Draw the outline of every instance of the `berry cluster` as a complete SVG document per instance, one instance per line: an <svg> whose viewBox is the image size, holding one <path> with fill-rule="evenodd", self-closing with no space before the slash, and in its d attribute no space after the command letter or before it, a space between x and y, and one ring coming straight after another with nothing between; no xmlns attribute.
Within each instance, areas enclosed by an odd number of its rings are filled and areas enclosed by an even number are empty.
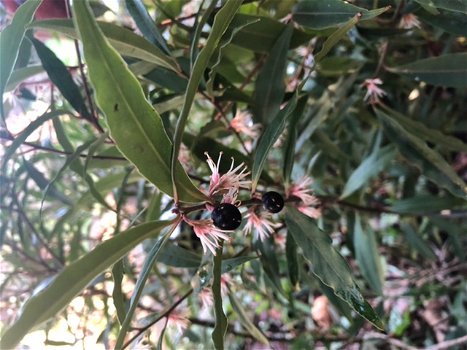
<svg viewBox="0 0 467 350"><path fill-rule="evenodd" d="M215 207L211 214L211 217L215 226L220 229L225 230L235 230L240 226L242 221L242 217L238 207L230 203L221 203ZM278 193L274 191L270 191L262 194L262 202L264 209L271 213L279 213L283 209L284 205L284 198Z"/></svg>

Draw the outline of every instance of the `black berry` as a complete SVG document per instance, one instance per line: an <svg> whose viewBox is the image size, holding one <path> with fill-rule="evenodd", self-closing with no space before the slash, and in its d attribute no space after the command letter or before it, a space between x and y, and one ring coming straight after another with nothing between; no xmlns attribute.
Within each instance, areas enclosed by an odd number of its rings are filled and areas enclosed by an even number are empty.
<svg viewBox="0 0 467 350"><path fill-rule="evenodd" d="M262 201L264 208L268 211L272 213L277 213L281 211L283 209L284 205L284 200L282 196L278 193L274 191L270 191L265 193L264 193L262 197Z"/></svg>
<svg viewBox="0 0 467 350"><path fill-rule="evenodd" d="M212 212L211 217L215 226L223 230L234 230L240 226L242 219L241 214L239 210L235 205L227 203L222 203L216 207Z"/></svg>

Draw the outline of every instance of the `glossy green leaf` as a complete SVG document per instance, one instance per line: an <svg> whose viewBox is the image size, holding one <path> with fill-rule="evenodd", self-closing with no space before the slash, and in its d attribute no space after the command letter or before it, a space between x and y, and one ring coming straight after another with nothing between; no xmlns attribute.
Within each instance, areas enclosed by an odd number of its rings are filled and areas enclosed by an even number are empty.
<svg viewBox="0 0 467 350"><path fill-rule="evenodd" d="M269 152L273 145L277 140L285 128L287 120L292 113L296 106L298 98L298 89L286 106L281 110L279 112L271 123L267 126L260 139L257 146L252 167L252 192L254 192L258 183L261 173L263 169Z"/></svg>
<svg viewBox="0 0 467 350"><path fill-rule="evenodd" d="M221 289L222 259L223 246L223 242L220 242L220 247L216 249L216 255L214 256L213 279L212 290L214 301L215 325L214 329L212 333L212 339L216 350L224 350L224 339L228 326L228 321L226 316L223 310Z"/></svg>
<svg viewBox="0 0 467 350"><path fill-rule="evenodd" d="M361 13L357 13L355 16L350 19L334 32L327 38L322 47L320 51L315 55L315 60L318 64L331 50L347 33L347 32L359 22L361 18Z"/></svg>
<svg viewBox="0 0 467 350"><path fill-rule="evenodd" d="M164 39L161 33L156 25L154 21L150 16L145 7L143 1L139 0L125 0L126 6L130 14L133 18L138 28L143 35L147 40L151 42L155 45L162 51L166 54L171 54Z"/></svg>
<svg viewBox="0 0 467 350"><path fill-rule="evenodd" d="M60 59L56 56L54 52L41 42L33 37L27 37L32 43L42 63L43 68L44 68L53 84L57 87L63 96L78 113L84 118L90 120L92 119L80 90L73 79L67 68Z"/></svg>
<svg viewBox="0 0 467 350"><path fill-rule="evenodd" d="M40 65L33 65L35 66L30 66L22 68L17 69L12 72L8 80L8 82L5 88L4 92L8 92L13 90L22 82L31 77L44 72L44 68Z"/></svg>
<svg viewBox="0 0 467 350"><path fill-rule="evenodd" d="M1 54L0 67L0 96L3 96L4 91L10 76L14 68L18 55L21 43L28 25L31 21L37 8L42 1L37 0L29 0L17 9L11 23L0 32L0 50ZM3 103L0 111L3 118Z"/></svg>
<svg viewBox="0 0 467 350"><path fill-rule="evenodd" d="M440 10L435 14L428 11L424 9L420 8L415 14L420 20L454 35L467 36L467 14L463 13L444 10Z"/></svg>
<svg viewBox="0 0 467 350"><path fill-rule="evenodd" d="M139 243L148 238L157 236L160 230L173 223L169 221L157 221L140 225L123 232L99 245L89 253L64 268L45 289L30 298L24 306L19 318L4 334L0 343L2 348L7 349L14 348L23 337L34 327L54 316L70 303L77 294L82 290L96 277L121 258Z"/></svg>
<svg viewBox="0 0 467 350"><path fill-rule="evenodd" d="M278 38L273 47L256 80L255 87L254 116L256 120L264 125L268 125L276 116L282 103L285 92L285 84L284 79L287 62L287 54L293 29L293 26L289 25L284 30Z"/></svg>
<svg viewBox="0 0 467 350"><path fill-rule="evenodd" d="M439 186L446 189L454 195L461 198L467 198L467 188L465 183L456 173L453 169L439 153L431 148L421 139L414 134L408 131L395 120L391 118L385 113L378 109L374 110L383 123L386 135L396 144L401 154L417 167L422 170L422 173L433 181Z"/></svg>
<svg viewBox="0 0 467 350"><path fill-rule="evenodd" d="M140 173L165 193L172 195L172 181L170 169L170 158L172 145L165 131L160 117L148 102L145 97L141 86L134 75L129 70L126 64L114 49L110 46L92 17L85 2L77 2L74 6L75 20L83 42L84 54L88 67L90 79L95 89L96 99L105 116L111 135L120 151L132 162L136 165ZM180 197L182 201L193 202L205 199L204 195L193 185L178 161L176 167L178 186L180 190Z"/></svg>
<svg viewBox="0 0 467 350"><path fill-rule="evenodd" d="M319 0L305 0L298 3L293 10L293 20L299 24L309 28L318 29L322 29L336 26L346 22L359 13L362 15L360 20L368 20L376 17L388 10L390 6L369 11L369 10L362 8L340 0L329 0L325 1Z"/></svg>
<svg viewBox="0 0 467 350"><path fill-rule="evenodd" d="M131 297L129 307L117 338L115 349L121 349L126 335L129 329L131 321L135 312L143 292L144 286L152 270L152 267L161 251L164 247L173 232L177 227L181 220L182 219L178 219L177 222L172 225L172 227L162 234L161 234L152 248L147 255Z"/></svg>
<svg viewBox="0 0 467 350"><path fill-rule="evenodd" d="M121 55L134 58L153 63L173 71L178 72L179 68L175 59L163 53L159 48L140 36L125 28L106 22L97 22L102 32L108 40ZM50 20L36 21L31 23L29 27L48 29L64 34L74 39L81 39L75 27L72 20L66 20L52 19Z"/></svg>
<svg viewBox="0 0 467 350"><path fill-rule="evenodd" d="M268 340L264 334L258 329L250 319L250 318L242 306L239 300L237 299L232 291L229 291L229 294L228 294L230 302L235 313L238 317L241 324L250 335L260 343L265 345L269 347L270 345Z"/></svg>
<svg viewBox="0 0 467 350"><path fill-rule="evenodd" d="M379 295L383 295L383 287L385 278L380 256L378 252L378 248L375 236L375 233L368 229L363 229L360 217L357 213L356 215L353 236L356 259L363 276L370 286L373 291Z"/></svg>
<svg viewBox="0 0 467 350"><path fill-rule="evenodd" d="M423 123L405 116L402 114L384 105L381 105L381 108L386 112L387 116L391 117L401 124L406 130L428 142L435 144L448 150L456 151L460 151L467 152L467 144L463 142L458 138L443 133L437 129L433 129L428 127Z"/></svg>
<svg viewBox="0 0 467 350"><path fill-rule="evenodd" d="M446 54L441 56L419 60L402 66L391 68L390 71L394 73L406 76L416 81L423 81L432 85L454 87L462 88L467 86L467 53L458 53L454 54Z"/></svg>
<svg viewBox="0 0 467 350"><path fill-rule="evenodd" d="M369 180L377 175L384 170L395 156L396 152L392 145L389 145L382 148L377 148L366 158L363 161L352 173L345 185L340 198L346 198L366 185Z"/></svg>
<svg viewBox="0 0 467 350"><path fill-rule="evenodd" d="M418 3L422 5L454 11L463 12L461 13L467 14L467 1L465 0L414 0Z"/></svg>
<svg viewBox="0 0 467 350"><path fill-rule="evenodd" d="M301 249L301 253L306 260L310 261L313 274L321 280L326 285L332 288L335 294L346 302L359 314L365 318L378 328L383 329L384 327L377 314L365 300L354 281L349 267L346 261L332 245L331 238L317 227L315 223L311 219L294 208L288 206L286 214L286 223L288 230L292 235L297 244Z"/></svg>
<svg viewBox="0 0 467 350"><path fill-rule="evenodd" d="M271 50L279 37L284 31L287 25L271 18L262 16L257 16L242 14L239 13L235 15L234 19L232 21L232 26L236 26L240 23L245 23L254 20L258 20L258 21L240 30L232 40L232 43L243 48L257 52L261 52L270 53ZM314 36L297 29L293 29L292 36L290 42L290 49L305 43Z"/></svg>
<svg viewBox="0 0 467 350"><path fill-rule="evenodd" d="M215 16L211 31L204 47L200 52L193 66L185 95L185 102L179 115L174 136L173 147L171 158L171 170L173 186L173 193L177 199L177 191L181 189L175 180L177 176L175 172L175 165L178 161L178 156L187 119L197 91L205 70L208 65L211 58L219 44L222 36L227 29L233 17L241 5L242 0L232 0L225 3Z"/></svg>
<svg viewBox="0 0 467 350"><path fill-rule="evenodd" d="M407 223L401 223L401 230L404 232L405 238L410 247L414 249L424 257L430 260L435 260L436 256L430 246L421 238L419 233L417 233L412 225Z"/></svg>

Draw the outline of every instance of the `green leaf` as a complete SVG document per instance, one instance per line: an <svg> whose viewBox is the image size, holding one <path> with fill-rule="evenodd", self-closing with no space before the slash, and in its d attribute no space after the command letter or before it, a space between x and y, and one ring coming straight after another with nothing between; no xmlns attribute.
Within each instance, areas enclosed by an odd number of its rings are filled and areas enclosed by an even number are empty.
<svg viewBox="0 0 467 350"><path fill-rule="evenodd" d="M27 79L40 73L44 72L44 68L40 65L33 65L35 66L30 66L22 68L17 69L12 72L8 80L8 82L4 90L4 92L8 92L13 90L22 82Z"/></svg>
<svg viewBox="0 0 467 350"><path fill-rule="evenodd" d="M456 35L463 36L467 36L467 14L459 12L454 12L445 10L441 10L437 11L439 13L431 13L424 9L420 8L420 9L414 13L423 21L433 26L441 29L449 33Z"/></svg>
<svg viewBox="0 0 467 350"><path fill-rule="evenodd" d="M175 172L175 165L177 161L181 143L188 116L201 80L211 57L218 46L222 36L225 32L237 10L241 6L242 0L232 0L225 3L215 16L211 31L204 47L200 52L194 64L185 95L185 102L179 115L174 136L173 149L171 159L171 170L173 186L173 191L175 199L177 199L177 191L179 189L175 180L177 176Z"/></svg>
<svg viewBox="0 0 467 350"><path fill-rule="evenodd" d="M14 348L23 337L33 328L57 314L72 301L74 297L90 283L95 278L122 257L139 243L148 238L156 236L161 229L173 223L173 221L156 221L137 226L121 233L99 245L90 252L66 267L59 273L45 289L30 298L24 306L19 318L4 334L1 341L1 347L5 349Z"/></svg>
<svg viewBox="0 0 467 350"><path fill-rule="evenodd" d="M348 21L358 13L362 15L360 20L368 20L378 16L388 10L390 6L385 7L369 11L369 10L362 8L340 0L328 0L324 1L320 0L305 0L298 3L293 10L293 20L299 24L309 28L318 29L322 29L336 26L344 23Z"/></svg>
<svg viewBox="0 0 467 350"><path fill-rule="evenodd" d="M293 238L292 234L288 233L286 239L286 258L289 278L292 286L296 286L299 280L299 267L297 251L297 245Z"/></svg>
<svg viewBox="0 0 467 350"><path fill-rule="evenodd" d="M406 76L416 81L422 81L437 86L457 87L460 88L467 86L467 67L466 63L467 59L467 53L457 53L455 54L446 54L441 56L419 60L405 65L391 68L389 70L394 73Z"/></svg>
<svg viewBox="0 0 467 350"><path fill-rule="evenodd" d="M342 195L340 197L341 199L349 196L366 185L369 180L377 175L386 168L391 161L395 157L396 151L392 145L389 145L382 148L377 147L353 172L345 184Z"/></svg>
<svg viewBox="0 0 467 350"><path fill-rule="evenodd" d="M233 270L237 267L242 265L254 259L258 258L254 256L239 256L237 257L228 259L224 259L222 262L222 266L221 270L222 274L227 273Z"/></svg>
<svg viewBox="0 0 467 350"><path fill-rule="evenodd" d="M84 54L88 67L90 79L95 89L96 99L106 118L112 137L115 141L119 150L137 167L140 173L165 193L172 195L172 182L170 170L170 158L172 145L165 131L160 117L145 98L142 88L135 76L130 72L126 64L104 37L89 11L87 4L83 1L77 1L74 6L74 19L83 41ZM178 161L176 168L178 185L181 190L180 197L181 201L193 202L204 200L205 196L193 185Z"/></svg>
<svg viewBox="0 0 467 350"><path fill-rule="evenodd" d="M402 127L398 122L379 109L374 110L384 125L386 134L397 146L401 154L420 169L422 173L433 181L439 186L446 189L454 195L461 198L467 198L467 188L465 183L456 173L453 169L439 153L431 148L422 140Z"/></svg>
<svg viewBox="0 0 467 350"><path fill-rule="evenodd" d="M170 52L163 37L155 23L145 8L144 3L140 0L126 0L125 3L128 10L130 14L133 18L138 28L143 35L146 39L154 44L166 54L170 54Z"/></svg>
<svg viewBox="0 0 467 350"><path fill-rule="evenodd" d="M278 38L288 25L268 17L248 15L239 13L235 15L234 19L232 21L232 26L236 26L240 23L250 22L252 20L260 20L242 29L234 36L232 43L243 48L257 52L261 52L270 53ZM290 49L294 48L309 41L314 36L297 29L293 29L292 37L290 41Z"/></svg>
<svg viewBox="0 0 467 350"><path fill-rule="evenodd" d="M345 260L333 246L330 237L318 228L311 219L294 208L288 207L286 214L286 224L289 231L300 248L305 259L311 262L313 274L321 280L326 285L332 288L335 294L346 302L359 314L365 318L378 328L383 330L384 326L378 316L368 303L364 299L356 285L352 277L350 269Z"/></svg>
<svg viewBox="0 0 467 350"><path fill-rule="evenodd" d="M317 66L316 69L321 75L328 77L339 77L346 74L350 74L356 72L364 63L349 57L343 56L333 56L329 57L323 58Z"/></svg>
<svg viewBox="0 0 467 350"><path fill-rule="evenodd" d="M270 347L269 341L266 337L252 322L240 303L235 296L233 292L229 290L229 294L228 294L230 302L235 313L238 317L240 322L247 332L255 339L262 344L266 345L266 346Z"/></svg>
<svg viewBox="0 0 467 350"><path fill-rule="evenodd" d="M464 0L451 0L445 1L447 0L414 0L418 3L422 5L438 8L454 11L460 12L466 14L467 14L467 2Z"/></svg>
<svg viewBox="0 0 467 350"><path fill-rule="evenodd" d="M264 125L268 125L275 117L279 111L280 106L284 97L285 91L285 84L284 79L287 62L287 54L293 29L293 25L288 25L277 39L256 80L255 87L254 102L254 113L255 119Z"/></svg>
<svg viewBox="0 0 467 350"><path fill-rule="evenodd" d="M132 31L110 23L104 22L97 22L99 27L104 35L120 54L124 56L136 58L144 61L149 62L176 72L180 70L176 61L173 57L168 56L161 51L158 47L152 44L144 38L132 32ZM31 23L29 27L54 30L66 35L74 39L81 39L75 27L72 20L64 20L54 19L50 20L36 21Z"/></svg>
<svg viewBox="0 0 467 350"><path fill-rule="evenodd" d="M298 98L298 89L288 103L287 106L283 108L266 128L261 137L258 143L255 154L252 169L252 192L254 192L258 183L261 173L263 169L269 152L273 145L277 140L285 128L287 120L292 113L296 106Z"/></svg>
<svg viewBox="0 0 467 350"><path fill-rule="evenodd" d="M129 307L117 338L115 349L121 349L135 311L141 297L146 281L159 254L175 229L176 229L181 220L179 218L172 226L171 228L161 235L159 237L153 247L147 255L139 276L137 280L136 285L132 294Z"/></svg>
<svg viewBox="0 0 467 350"><path fill-rule="evenodd" d="M320 51L315 55L315 60L318 64L330 51L346 34L349 30L359 22L362 16L359 12L355 16L348 20L348 21L329 36L324 43Z"/></svg>
<svg viewBox="0 0 467 350"><path fill-rule="evenodd" d="M40 41L31 36L27 38L32 42L42 64L43 68L44 68L53 84L59 89L63 96L80 115L85 119L92 120L92 117L85 103L80 90L74 81L66 66L57 57L53 51Z"/></svg>
<svg viewBox="0 0 467 350"><path fill-rule="evenodd" d="M214 257L213 278L212 291L214 299L215 325L214 329L212 333L212 339L216 350L224 350L224 339L227 329L228 325L228 321L226 316L223 311L221 289L222 260L223 244L222 240L218 249L217 247L216 254Z"/></svg>
<svg viewBox="0 0 467 350"><path fill-rule="evenodd" d="M42 1L37 0L29 0L19 7L15 13L11 23L4 29L0 33L0 50L1 54L0 67L0 96L3 96L4 91L10 76L14 68L18 55L20 47L28 25L31 21L37 8ZM1 116L3 119L3 102L0 111Z"/></svg>
<svg viewBox="0 0 467 350"><path fill-rule="evenodd" d="M404 233L406 240L410 246L418 252L427 259L431 260L435 260L436 256L430 246L420 237L419 233L417 233L412 225L407 223L401 223L401 229Z"/></svg>
<svg viewBox="0 0 467 350"><path fill-rule="evenodd" d="M443 210L448 209L452 209L463 205L463 203L465 207L465 202L461 199L449 196L437 196L422 194L420 194L413 197L407 198L402 199L394 201L388 209L394 212L404 214L418 214L437 213Z"/></svg>
<svg viewBox="0 0 467 350"><path fill-rule="evenodd" d="M363 276L370 286L373 291L379 295L383 295L383 287L385 278L380 256L378 252L378 248L374 232L372 232L368 229L365 230L362 228L360 216L356 214L354 229L354 245L357 262L361 270Z"/></svg>
<svg viewBox="0 0 467 350"><path fill-rule="evenodd" d="M190 251L172 243L168 243L160 253L157 259L158 261L167 265L175 267L188 268L197 268L200 266L202 257L194 252Z"/></svg>
<svg viewBox="0 0 467 350"><path fill-rule="evenodd" d="M444 134L437 129L432 129L428 127L423 123L416 120L411 119L396 111L382 104L381 107L386 113L390 117L394 119L398 122L408 131L416 135L424 140L437 145L444 148L448 150L456 151L460 151L467 152L467 144L463 142L459 139L455 137L448 135Z"/></svg>

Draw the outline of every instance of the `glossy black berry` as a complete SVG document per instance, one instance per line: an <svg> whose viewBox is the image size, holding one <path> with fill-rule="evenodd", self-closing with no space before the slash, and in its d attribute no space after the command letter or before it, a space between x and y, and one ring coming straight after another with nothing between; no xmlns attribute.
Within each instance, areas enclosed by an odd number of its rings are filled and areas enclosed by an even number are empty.
<svg viewBox="0 0 467 350"><path fill-rule="evenodd" d="M216 207L212 212L211 217L215 226L223 230L234 230L240 226L242 219L241 214L239 210L235 205L227 203L222 203Z"/></svg>
<svg viewBox="0 0 467 350"><path fill-rule="evenodd" d="M268 211L272 213L277 213L281 211L283 209L284 205L284 200L282 196L278 193L274 191L270 191L263 194L262 199L263 207Z"/></svg>

